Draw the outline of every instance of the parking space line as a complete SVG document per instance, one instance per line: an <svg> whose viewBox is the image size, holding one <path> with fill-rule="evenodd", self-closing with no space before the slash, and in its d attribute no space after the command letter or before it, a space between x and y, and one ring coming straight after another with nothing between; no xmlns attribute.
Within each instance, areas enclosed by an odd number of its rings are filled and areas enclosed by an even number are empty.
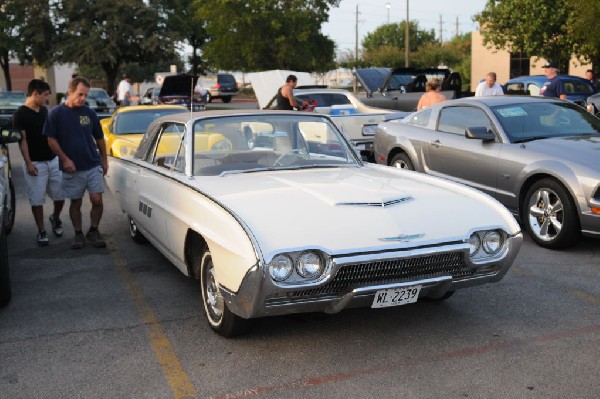
<svg viewBox="0 0 600 399"><path fill-rule="evenodd" d="M528 346L533 344L551 342L600 332L600 325L593 325L567 331L558 332L529 339L524 339L474 347L468 347L460 350L438 354L421 360L394 364L387 366L362 369L341 373L310 377L305 379L280 384L244 389L211 396L205 399L237 399L255 397L266 394L288 392L304 388L323 385L348 380L359 377L371 375L383 374L421 365L448 361L453 359L466 358L479 355Z"/></svg>
<svg viewBox="0 0 600 399"><path fill-rule="evenodd" d="M132 273L128 270L128 264L122 253L111 236L107 241L107 247L117 267L117 269L126 289L136 308L145 327L148 338L152 349L162 369L162 371L173 394L175 399L195 398L197 394L196 390L182 367L180 362L172 346L155 314L147 300L139 284Z"/></svg>

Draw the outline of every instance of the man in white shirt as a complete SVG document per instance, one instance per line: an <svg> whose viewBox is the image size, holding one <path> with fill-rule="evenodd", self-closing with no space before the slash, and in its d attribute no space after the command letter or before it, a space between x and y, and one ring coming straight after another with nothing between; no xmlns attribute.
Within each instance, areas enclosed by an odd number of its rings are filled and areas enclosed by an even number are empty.
<svg viewBox="0 0 600 399"><path fill-rule="evenodd" d="M206 105L208 98L208 90L205 88L203 86L200 78L198 78L197 83L194 89L194 93L198 95L200 99L201 104L204 106Z"/></svg>
<svg viewBox="0 0 600 399"><path fill-rule="evenodd" d="M130 80L128 76L124 75L118 86L117 91L117 96L120 106L127 106L131 105L131 95L133 91L132 85L130 84Z"/></svg>
<svg viewBox="0 0 600 399"><path fill-rule="evenodd" d="M503 95L504 93L501 85L496 82L496 72L489 72L487 75L485 80L480 83L477 87L475 92L475 96L488 96Z"/></svg>

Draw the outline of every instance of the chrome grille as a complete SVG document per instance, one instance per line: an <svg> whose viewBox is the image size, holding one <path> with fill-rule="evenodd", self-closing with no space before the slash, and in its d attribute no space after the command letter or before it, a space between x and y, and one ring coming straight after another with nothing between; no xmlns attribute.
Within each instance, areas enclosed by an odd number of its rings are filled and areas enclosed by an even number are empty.
<svg viewBox="0 0 600 399"><path fill-rule="evenodd" d="M340 295L355 288L376 285L387 284L447 275L457 278L472 275L474 270L464 263L464 252L454 252L411 258L405 258L344 265L340 267L334 278L328 283L318 288L288 293L288 299L294 299L302 297L326 295Z"/></svg>

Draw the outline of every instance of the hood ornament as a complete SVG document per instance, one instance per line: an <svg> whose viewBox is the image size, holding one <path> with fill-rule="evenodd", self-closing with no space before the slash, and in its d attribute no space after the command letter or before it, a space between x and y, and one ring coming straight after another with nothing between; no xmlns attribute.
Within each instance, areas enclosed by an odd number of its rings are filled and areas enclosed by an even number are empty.
<svg viewBox="0 0 600 399"><path fill-rule="evenodd" d="M408 195L408 196L399 197L387 200L380 201L374 202L341 202L334 204L337 206L361 206L376 207L380 207L384 208L392 206L413 200L412 196Z"/></svg>
<svg viewBox="0 0 600 399"><path fill-rule="evenodd" d="M393 241L406 242L423 237L425 235L424 233L410 234L404 234L402 233L397 236L391 237L389 237L379 238L380 241L387 241L385 242Z"/></svg>

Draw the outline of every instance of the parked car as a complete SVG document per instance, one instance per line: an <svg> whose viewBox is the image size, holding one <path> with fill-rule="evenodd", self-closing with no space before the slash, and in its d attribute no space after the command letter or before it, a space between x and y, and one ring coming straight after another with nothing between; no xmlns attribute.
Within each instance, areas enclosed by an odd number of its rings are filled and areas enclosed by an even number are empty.
<svg viewBox="0 0 600 399"><path fill-rule="evenodd" d="M596 93L588 97L586 101L587 101L587 110L597 116L600 117L600 93Z"/></svg>
<svg viewBox="0 0 600 399"><path fill-rule="evenodd" d="M260 317L302 312L338 312L347 307L368 306L375 308L407 304L421 298L446 299L456 290L474 285L499 281L510 267L522 243L520 228L511 214L499 203L481 192L445 180L362 162L330 118L322 114L288 111L231 110L169 115L156 120L149 127L133 157L109 158L110 165L106 180L129 221L131 236L137 243L147 239L185 274L199 280L206 318L216 332L225 336L240 334L248 327L248 319Z"/></svg>
<svg viewBox="0 0 600 399"><path fill-rule="evenodd" d="M587 80L580 77L568 75L558 75L562 81L567 95L567 99L585 108L587 103L586 101L588 97L596 92L595 87ZM548 79L543 75L533 75L529 76L523 76L510 79L503 87L505 94L512 95L524 95L541 96L540 91L544 84Z"/></svg>
<svg viewBox="0 0 600 399"><path fill-rule="evenodd" d="M401 120L391 120L380 123L375 137L374 148L376 160L380 164L414 170L466 184L486 192L501 202L514 214L519 217L535 242L542 247L561 248L573 244L581 235L600 238L600 120L571 102L552 98L524 96L495 96L452 100L434 105Z"/></svg>
<svg viewBox="0 0 600 399"><path fill-rule="evenodd" d="M104 89L98 88L90 88L86 103L92 110L94 110L100 119L106 118L110 117L117 107L116 103L113 100Z"/></svg>
<svg viewBox="0 0 600 399"><path fill-rule="evenodd" d="M110 118L102 119L101 124L108 154L117 157L125 156L134 154L141 139L150 123L156 119L163 116L176 113L189 112L186 107L177 105L159 105L155 106L142 105L138 106L120 107Z"/></svg>
<svg viewBox="0 0 600 399"><path fill-rule="evenodd" d="M217 73L216 77L200 77L200 82L203 88L205 88L208 92L206 101L211 102L215 99L221 99L223 103L229 103L232 99L232 97L239 94L239 90L237 82L233 74L227 73Z"/></svg>
<svg viewBox="0 0 600 399"><path fill-rule="evenodd" d="M366 160L374 161L372 151L373 139L377 125L384 117L393 111L366 106L351 93L342 89L318 88L305 88L300 87L293 90L294 96L299 104L306 104L307 110L329 115L336 124L354 146ZM277 96L274 96L264 109L277 109Z"/></svg>
<svg viewBox="0 0 600 399"><path fill-rule="evenodd" d="M5 119L12 120L12 115L20 106L24 105L26 98L26 93L19 91L0 91L0 118Z"/></svg>
<svg viewBox="0 0 600 399"><path fill-rule="evenodd" d="M0 121L0 202L0 233L0 306L5 306L10 302L12 294L10 281L9 268L9 263L6 237L11 231L14 225L15 219L15 206L16 204L14 186L12 182L9 152L7 144L20 141L21 137L20 130L12 128L12 124L11 120L2 118Z"/></svg>
<svg viewBox="0 0 600 399"><path fill-rule="evenodd" d="M355 76L366 92L365 96L359 96L360 100L370 106L398 111L411 112L416 110L419 99L426 90L426 83L432 79L438 78L442 85L442 94L450 99L460 97L462 86L462 76L456 72L452 72L447 68L359 68L354 71Z"/></svg>
<svg viewBox="0 0 600 399"><path fill-rule="evenodd" d="M148 88L144 94L140 99L140 105L154 105L159 104L159 100L158 99L160 92L160 87L150 87L152 88Z"/></svg>
<svg viewBox="0 0 600 399"><path fill-rule="evenodd" d="M184 106L193 111L204 110L204 104L194 95L194 88L197 81L197 77L185 74L179 74L177 75L169 75L164 78L157 100L157 104L176 105Z"/></svg>

